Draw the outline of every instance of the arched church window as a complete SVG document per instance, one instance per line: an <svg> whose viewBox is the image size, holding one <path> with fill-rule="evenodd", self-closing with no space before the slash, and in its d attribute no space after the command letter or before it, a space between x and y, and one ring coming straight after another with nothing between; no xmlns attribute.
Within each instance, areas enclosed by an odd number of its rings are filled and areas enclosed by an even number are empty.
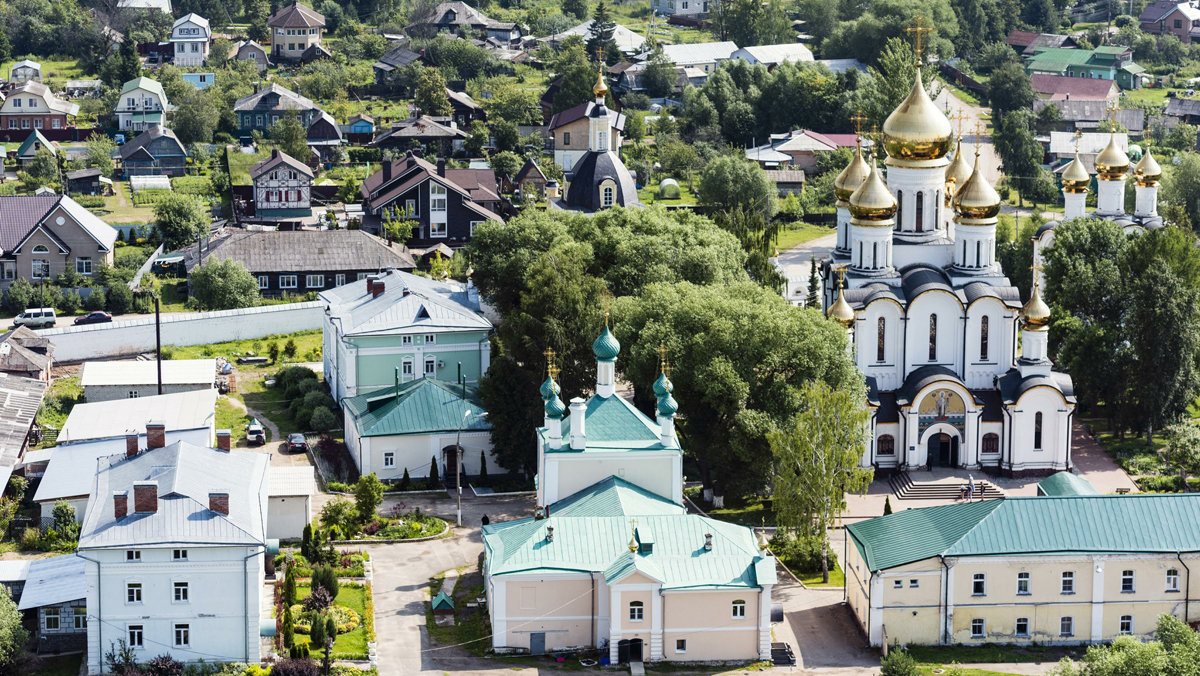
<svg viewBox="0 0 1200 676"><path fill-rule="evenodd" d="M900 230L903 219L903 199L904 195L902 191L898 191L896 195L897 205L897 209L896 213L897 215L895 228Z"/></svg>
<svg viewBox="0 0 1200 676"><path fill-rule="evenodd" d="M859 244L858 259L858 264L860 268L863 267L863 244L860 240Z"/></svg>
<svg viewBox="0 0 1200 676"><path fill-rule="evenodd" d="M874 242L872 246L872 269L876 269L879 267L878 262L878 243Z"/></svg>
<svg viewBox="0 0 1200 676"><path fill-rule="evenodd" d="M882 362L885 360L886 321L884 317L879 317L877 324L877 353L876 362Z"/></svg>
<svg viewBox="0 0 1200 676"><path fill-rule="evenodd" d="M980 359L985 362L988 359L989 345L989 316L984 316L981 321L980 348Z"/></svg>
<svg viewBox="0 0 1200 676"><path fill-rule="evenodd" d="M966 240L963 240L962 245L962 263L964 266L967 265L967 244Z"/></svg>
<svg viewBox="0 0 1200 676"><path fill-rule="evenodd" d="M988 433L983 436L982 443L982 453L999 453L999 436L994 433Z"/></svg>
<svg viewBox="0 0 1200 676"><path fill-rule="evenodd" d="M1042 442L1043 412L1035 412L1034 437L1034 441L1033 446L1034 450L1042 450Z"/></svg>
<svg viewBox="0 0 1200 676"><path fill-rule="evenodd" d="M877 455L885 455L889 456L894 455L895 451L894 444L894 437L891 435L882 435L878 438L877 445Z"/></svg>
<svg viewBox="0 0 1200 676"><path fill-rule="evenodd" d="M915 211L915 228L916 232L923 232L924 220L924 198L922 192L916 192Z"/></svg>
<svg viewBox="0 0 1200 676"><path fill-rule="evenodd" d="M983 263L981 257L981 242L976 241L976 267L982 267Z"/></svg>
<svg viewBox="0 0 1200 676"><path fill-rule="evenodd" d="M934 362L937 361L937 314L931 314L929 324L929 342L928 357L930 362Z"/></svg>

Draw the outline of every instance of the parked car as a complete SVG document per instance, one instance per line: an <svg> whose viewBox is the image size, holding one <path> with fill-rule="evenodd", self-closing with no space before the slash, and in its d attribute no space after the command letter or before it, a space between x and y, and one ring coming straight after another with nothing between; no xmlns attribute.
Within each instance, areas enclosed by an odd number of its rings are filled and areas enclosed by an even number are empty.
<svg viewBox="0 0 1200 676"><path fill-rule="evenodd" d="M299 433L294 433L289 435L287 441L287 450L293 452L305 452L309 449L304 435Z"/></svg>
<svg viewBox="0 0 1200 676"><path fill-rule="evenodd" d="M94 311L76 318L73 323L75 325L81 325L112 322L112 314L102 311Z"/></svg>
<svg viewBox="0 0 1200 676"><path fill-rule="evenodd" d="M52 328L55 326L57 319L56 313L54 308L28 308L14 319L13 326L25 326L29 328Z"/></svg>
<svg viewBox="0 0 1200 676"><path fill-rule="evenodd" d="M256 418L252 418L246 427L247 435L247 443L251 445L261 445L266 443L266 437L264 427Z"/></svg>

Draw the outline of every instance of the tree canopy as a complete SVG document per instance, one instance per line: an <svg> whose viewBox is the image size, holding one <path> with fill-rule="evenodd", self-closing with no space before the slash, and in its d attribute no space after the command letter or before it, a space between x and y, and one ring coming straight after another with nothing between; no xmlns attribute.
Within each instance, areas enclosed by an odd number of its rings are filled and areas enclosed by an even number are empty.
<svg viewBox="0 0 1200 676"><path fill-rule="evenodd" d="M156 226L163 239L166 250L172 251L194 243L198 237L208 230L209 220L202 210L198 201L194 196L171 192L156 203L154 209Z"/></svg>
<svg viewBox="0 0 1200 676"><path fill-rule="evenodd" d="M191 273L190 278L192 298L200 308L208 310L221 310L255 306L259 299L259 287L256 279L239 261L228 259L208 262Z"/></svg>

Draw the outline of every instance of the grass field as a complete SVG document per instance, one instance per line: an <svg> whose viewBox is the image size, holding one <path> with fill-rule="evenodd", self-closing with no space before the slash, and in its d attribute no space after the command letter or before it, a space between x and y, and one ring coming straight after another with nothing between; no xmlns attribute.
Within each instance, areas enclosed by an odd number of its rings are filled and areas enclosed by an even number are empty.
<svg viewBox="0 0 1200 676"><path fill-rule="evenodd" d="M246 438L246 427L250 418L242 409L231 403L228 397L223 396L218 398L216 408L216 429L230 429L233 444Z"/></svg>
<svg viewBox="0 0 1200 676"><path fill-rule="evenodd" d="M269 157L273 146L265 142L258 145L257 153L249 154L240 152L237 146L226 146L226 154L231 181L234 186L251 184L249 172L252 167L259 162Z"/></svg>
<svg viewBox="0 0 1200 676"><path fill-rule="evenodd" d="M13 58L0 64L0 71L6 79L9 75L10 69L15 63L25 59L29 59L40 64L42 69L42 82L48 86L54 92L62 89L66 81L71 80L89 79L75 59L63 56L42 57L26 55L12 57Z"/></svg>
<svg viewBox="0 0 1200 676"><path fill-rule="evenodd" d="M1123 91L1121 98L1121 104L1137 104L1152 103L1161 105L1165 105L1168 92L1173 90L1165 88L1143 88ZM1174 90L1178 94L1184 90Z"/></svg>
<svg viewBox="0 0 1200 676"><path fill-rule="evenodd" d="M829 574L829 583L823 582L823 576L820 572L808 574L804 574L798 575L805 586L812 588L843 588L845 581L845 576L839 562Z"/></svg>
<svg viewBox="0 0 1200 676"><path fill-rule="evenodd" d="M360 623L354 630L337 636L334 643L333 652L338 654L366 656L367 652L367 635L364 621L360 619ZM365 612L365 599L366 591L365 587L356 587L343 583L339 587L337 596L334 603L348 608L355 611L362 618ZM297 601L301 602L311 594L311 586L297 585ZM294 639L297 645L308 643L308 635L296 633ZM312 655L317 655L317 649L312 648Z"/></svg>
<svg viewBox="0 0 1200 676"><path fill-rule="evenodd" d="M821 225L816 225L803 222L796 222L784 227L780 231L776 245L776 249L782 252L821 237L835 233L835 229Z"/></svg>
<svg viewBox="0 0 1200 676"><path fill-rule="evenodd" d="M982 646L910 646L907 650L916 661L928 665L947 665L953 662L962 664L1011 663L1046 662L1055 663L1065 656L1078 656L1082 650L1069 648L1035 645L1009 645L991 644Z"/></svg>
<svg viewBox="0 0 1200 676"><path fill-rule="evenodd" d="M36 416L36 422L43 428L61 429L74 404L82 400L83 396L83 391L78 375L56 379L51 383Z"/></svg>
<svg viewBox="0 0 1200 676"><path fill-rule="evenodd" d="M638 190L638 200L647 205L657 204L662 205L693 206L697 203L695 198L685 185L680 187L680 197L676 199L662 199L658 197L658 191L657 187L648 186Z"/></svg>
<svg viewBox="0 0 1200 676"><path fill-rule="evenodd" d="M155 218L153 205L138 206L134 204L130 195L128 182L114 181L114 195L105 197L105 207L91 210L95 214L110 224L119 223L153 223Z"/></svg>

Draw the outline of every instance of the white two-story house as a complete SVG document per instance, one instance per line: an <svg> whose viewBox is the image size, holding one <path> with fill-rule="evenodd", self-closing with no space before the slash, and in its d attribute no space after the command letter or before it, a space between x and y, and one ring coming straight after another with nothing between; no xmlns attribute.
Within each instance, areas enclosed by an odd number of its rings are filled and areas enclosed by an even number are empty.
<svg viewBox="0 0 1200 676"><path fill-rule="evenodd" d="M211 30L208 19L194 13L190 13L174 21L170 41L174 48L174 65L179 67L200 66L204 65L209 52L211 37Z"/></svg>
<svg viewBox="0 0 1200 676"><path fill-rule="evenodd" d="M120 130L143 131L156 124L166 126L166 115L175 108L169 104L161 83L146 77L139 77L125 83L118 98L114 113Z"/></svg>

